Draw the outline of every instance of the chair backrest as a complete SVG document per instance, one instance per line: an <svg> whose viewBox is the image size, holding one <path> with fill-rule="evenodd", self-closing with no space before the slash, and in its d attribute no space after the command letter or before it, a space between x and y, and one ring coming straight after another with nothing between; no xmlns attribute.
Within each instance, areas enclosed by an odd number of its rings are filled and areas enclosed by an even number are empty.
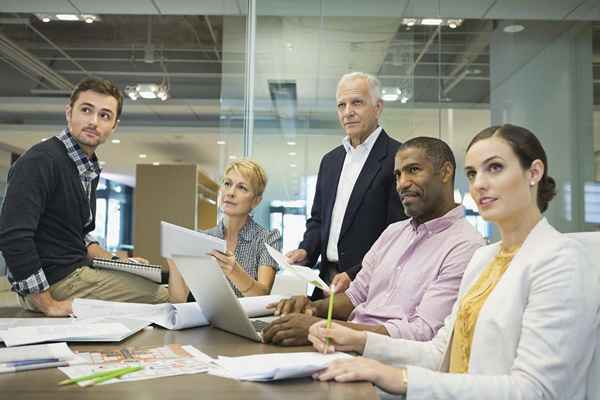
<svg viewBox="0 0 600 400"><path fill-rule="evenodd" d="M600 400L600 330L598 333L596 346L588 374L587 385L587 400ZM585 247L588 252L590 261L597 267L600 273L600 232L581 232L579 233L569 233L567 235L581 242ZM600 281L598 284L598 289L600 292ZM600 320L600 315L596 317Z"/></svg>

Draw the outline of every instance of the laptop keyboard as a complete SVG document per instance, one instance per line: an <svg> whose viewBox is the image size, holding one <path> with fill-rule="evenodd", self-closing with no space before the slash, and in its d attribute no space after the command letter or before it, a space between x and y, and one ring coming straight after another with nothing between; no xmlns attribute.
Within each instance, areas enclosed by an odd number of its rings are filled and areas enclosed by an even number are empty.
<svg viewBox="0 0 600 400"><path fill-rule="evenodd" d="M262 332L269 324L270 323L260 320L251 320L251 322L254 328L257 332Z"/></svg>

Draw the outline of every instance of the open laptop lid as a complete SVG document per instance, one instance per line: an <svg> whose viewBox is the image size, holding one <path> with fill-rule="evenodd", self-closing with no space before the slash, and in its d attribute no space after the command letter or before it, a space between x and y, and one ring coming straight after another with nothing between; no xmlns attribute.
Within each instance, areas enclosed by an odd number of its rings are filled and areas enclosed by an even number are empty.
<svg viewBox="0 0 600 400"><path fill-rule="evenodd" d="M177 267L204 314L214 327L260 342L261 338L250 321L218 264L211 257L200 257L172 255Z"/></svg>

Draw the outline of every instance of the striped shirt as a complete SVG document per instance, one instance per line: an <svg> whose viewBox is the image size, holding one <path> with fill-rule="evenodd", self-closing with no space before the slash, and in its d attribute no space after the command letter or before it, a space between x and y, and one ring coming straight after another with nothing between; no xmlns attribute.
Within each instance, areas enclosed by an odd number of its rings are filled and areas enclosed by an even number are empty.
<svg viewBox="0 0 600 400"><path fill-rule="evenodd" d="M271 267L277 270L277 262L269 255L264 243L268 244L281 252L282 244L282 238L280 232L276 229L270 231L257 223L249 216L247 222L239 232L238 241L234 252L236 261L239 263L249 276L256 280L258 277L258 267L262 265ZM218 225L205 231L205 233L219 238L224 239L224 225L222 221ZM242 293L230 282L231 286L238 297L243 297Z"/></svg>

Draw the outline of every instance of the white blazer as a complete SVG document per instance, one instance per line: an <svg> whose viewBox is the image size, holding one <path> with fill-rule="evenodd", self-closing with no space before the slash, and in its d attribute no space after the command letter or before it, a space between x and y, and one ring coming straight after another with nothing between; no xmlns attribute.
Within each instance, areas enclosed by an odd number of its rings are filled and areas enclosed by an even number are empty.
<svg viewBox="0 0 600 400"><path fill-rule="evenodd" d="M597 273L588 260L580 243L556 231L544 218L532 230L499 282L482 307L474 331L468 374L447 374L451 341L459 300L437 334L430 342L416 342L368 333L364 356L397 366L407 366L408 378L408 399L507 400L530 399L582 400L586 398L587 371L595 348L598 324L597 318L600 302ZM474 255L464 274L459 293L460 300L499 251L499 242L479 249Z"/></svg>

